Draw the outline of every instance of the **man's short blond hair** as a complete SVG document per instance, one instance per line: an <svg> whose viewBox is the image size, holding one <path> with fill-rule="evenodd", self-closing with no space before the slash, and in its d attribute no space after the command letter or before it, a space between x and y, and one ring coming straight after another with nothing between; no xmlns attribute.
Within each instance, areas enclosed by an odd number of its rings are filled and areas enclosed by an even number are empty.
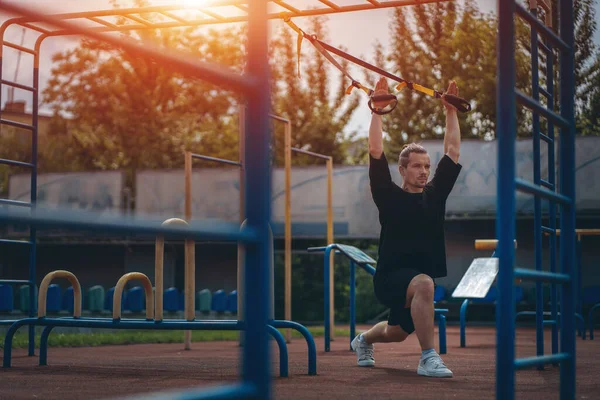
<svg viewBox="0 0 600 400"><path fill-rule="evenodd" d="M402 149L400 153L399 160L399 166L406 167L408 166L410 154L412 153L421 154L427 154L427 150L421 145L416 143L411 143L409 144L405 144Z"/></svg>

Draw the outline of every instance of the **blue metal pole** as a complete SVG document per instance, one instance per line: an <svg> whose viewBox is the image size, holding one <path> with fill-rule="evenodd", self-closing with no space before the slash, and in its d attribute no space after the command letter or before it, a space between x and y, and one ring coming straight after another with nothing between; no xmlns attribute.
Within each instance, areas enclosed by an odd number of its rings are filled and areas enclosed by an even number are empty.
<svg viewBox="0 0 600 400"><path fill-rule="evenodd" d="M330 281L330 275L329 271L331 267L330 264L330 254L333 249L331 246L327 246L324 256L324 322L324 338L325 352L329 352L330 348L330 337L331 333L330 320L330 297L329 293Z"/></svg>
<svg viewBox="0 0 600 400"><path fill-rule="evenodd" d="M466 347L466 316L468 305L470 300L469 299L465 299L461 305L460 310L460 347Z"/></svg>
<svg viewBox="0 0 600 400"><path fill-rule="evenodd" d="M553 233L549 236L550 270L554 274L557 270L556 266L557 248L556 225L556 205L553 201L549 201L549 227ZM548 93L548 108L554 110L554 58L550 42L546 41L547 46L549 50L546 55L546 70L547 82L546 89ZM547 120L547 135L552 141L548 147L548 179L550 183L556 187L555 150L555 141L554 124L551 120ZM551 309L551 319L556 322L558 317L557 300L557 287L555 283L551 283L551 291L550 295ZM552 325L552 354L558 354L558 322Z"/></svg>
<svg viewBox="0 0 600 400"><path fill-rule="evenodd" d="M32 155L31 182L30 190L31 196L30 201L32 204L31 210L34 211L37 201L37 177L38 155L38 124L39 102L39 49L36 45L37 50L34 59L33 85L34 89L32 99L33 102L32 107L32 146L31 151ZM29 277L29 296L30 300L29 315L31 317L35 316L37 303L35 302L36 262L37 247L36 238L36 228L30 224L30 244ZM29 338L28 351L28 356L34 356L35 352L35 326L29 326L28 333Z"/></svg>
<svg viewBox="0 0 600 400"><path fill-rule="evenodd" d="M354 262L350 260L350 343L351 343L356 334L356 276L355 278L356 272L356 266Z"/></svg>
<svg viewBox="0 0 600 400"><path fill-rule="evenodd" d="M245 186L253 189L245 192L245 199L248 226L258 231L259 242L246 246L244 311L246 327L243 350L243 376L245 383L252 383L257 388L257 397L263 399L271 398L269 345L267 334L270 298L268 266L270 257L269 232L269 223L271 215L271 202L270 133L270 103L269 88L268 49L267 0L250 0L248 6L248 49L246 78L252 80L253 84L246 98L248 110L246 114L245 145Z"/></svg>
<svg viewBox="0 0 600 400"><path fill-rule="evenodd" d="M499 259L498 288L498 300L496 308L497 338L496 373L496 399L510 400L514 398L515 372L514 366L515 356L514 285L514 247L515 225L515 161L516 115L514 37L514 19L515 5L514 1L497 0L499 30L498 35L497 68L497 144L498 171L497 188L497 222L496 226L498 242L497 253Z"/></svg>
<svg viewBox="0 0 600 400"><path fill-rule="evenodd" d="M534 233L535 269L539 271L543 270L542 259L542 228L541 198L534 195ZM544 355L543 296L543 283L537 279L536 284L536 353L538 357ZM541 181L541 159L540 136L540 117L538 113L534 112L532 118L533 154L533 177L535 185L540 185ZM532 96L534 100L539 101L539 73L538 50L538 34L536 29L532 24L531 29L531 57L532 79ZM537 17L537 7L530 10L533 15ZM539 371L544 369L544 365L540 363L537 367Z"/></svg>
<svg viewBox="0 0 600 400"><path fill-rule="evenodd" d="M562 39L569 46L569 50L561 51L560 60L560 111L563 118L570 122L570 126L561 128L560 137L560 179L561 193L572 199L572 203L561 206L561 221L560 260L561 272L574 277L575 273L575 126L574 103L575 91L574 62L574 25L573 0L560 0L559 5L559 29ZM569 358L562 362L560 373L561 382L560 387L560 399L575 399L576 388L575 381L576 372L575 351L575 305L574 301L575 291L573 280L562 285L561 306L561 351L570 354Z"/></svg>
<svg viewBox="0 0 600 400"><path fill-rule="evenodd" d="M576 312L583 318L582 301L583 303L582 294L582 236L577 235L576 246L576 280L575 289L576 287L575 296L575 302ZM585 340L585 321L583 322L583 329L579 331L583 331L582 335Z"/></svg>

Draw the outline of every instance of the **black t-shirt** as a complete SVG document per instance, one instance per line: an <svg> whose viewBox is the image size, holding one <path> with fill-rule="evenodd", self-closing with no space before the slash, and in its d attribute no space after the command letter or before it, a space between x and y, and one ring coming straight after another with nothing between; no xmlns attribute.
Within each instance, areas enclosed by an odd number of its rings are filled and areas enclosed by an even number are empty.
<svg viewBox="0 0 600 400"><path fill-rule="evenodd" d="M385 153L379 160L370 156L369 174L373 199L378 209L381 228L377 268L378 276L388 270L399 268L410 268L415 269L434 278L447 276L444 228L446 200L454 185L462 167L446 155L439 162L433 178L425 187L422 193L409 193L393 183Z"/></svg>

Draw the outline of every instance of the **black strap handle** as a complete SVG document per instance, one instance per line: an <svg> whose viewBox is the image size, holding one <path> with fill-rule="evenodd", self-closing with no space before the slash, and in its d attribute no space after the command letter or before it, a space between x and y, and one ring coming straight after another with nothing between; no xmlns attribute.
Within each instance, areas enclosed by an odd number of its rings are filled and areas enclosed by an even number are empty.
<svg viewBox="0 0 600 400"><path fill-rule="evenodd" d="M445 96L444 94L444 99L450 104L457 108L458 111L465 113L471 111L471 106L469 102L462 98L453 95L447 94Z"/></svg>
<svg viewBox="0 0 600 400"><path fill-rule="evenodd" d="M384 115L389 113L393 111L396 107L398 103L397 97L392 94L387 94L385 95L381 95L371 96L369 99L368 105L371 111L376 114L380 115ZM373 102L378 102L389 101L392 100L391 107L386 111L384 111L387 107L383 109L375 109L373 106Z"/></svg>

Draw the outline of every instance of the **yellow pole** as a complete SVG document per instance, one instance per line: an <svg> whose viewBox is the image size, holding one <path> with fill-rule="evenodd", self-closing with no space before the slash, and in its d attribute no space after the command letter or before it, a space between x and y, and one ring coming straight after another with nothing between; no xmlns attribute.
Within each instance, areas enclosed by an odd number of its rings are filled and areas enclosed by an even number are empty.
<svg viewBox="0 0 600 400"><path fill-rule="evenodd" d="M327 176L328 174L327 183L327 245L334 243L333 216L333 194L332 190L333 172L333 162L332 157L328 158L326 163L327 167ZM333 341L334 337L335 328L334 321L334 252L330 252L330 291L329 289L330 296L330 321L331 331L330 336Z"/></svg>
<svg viewBox="0 0 600 400"><path fill-rule="evenodd" d="M194 301L195 289L195 272L194 241L190 240L185 240L185 268L184 277L185 281L184 285L185 295L185 316L186 320L191 321L195 319L195 305ZM192 170L192 153L186 150L185 155L185 220L189 223L192 217L191 184ZM192 332L186 329L184 336L184 350L191 350L191 344Z"/></svg>
<svg viewBox="0 0 600 400"><path fill-rule="evenodd" d="M285 124L285 255L284 266L285 270L284 275L285 299L285 320L292 321L291 310L292 272L291 268L292 264L291 255L292 242L291 223L291 122ZM287 328L285 335L287 344L291 342L291 330Z"/></svg>

